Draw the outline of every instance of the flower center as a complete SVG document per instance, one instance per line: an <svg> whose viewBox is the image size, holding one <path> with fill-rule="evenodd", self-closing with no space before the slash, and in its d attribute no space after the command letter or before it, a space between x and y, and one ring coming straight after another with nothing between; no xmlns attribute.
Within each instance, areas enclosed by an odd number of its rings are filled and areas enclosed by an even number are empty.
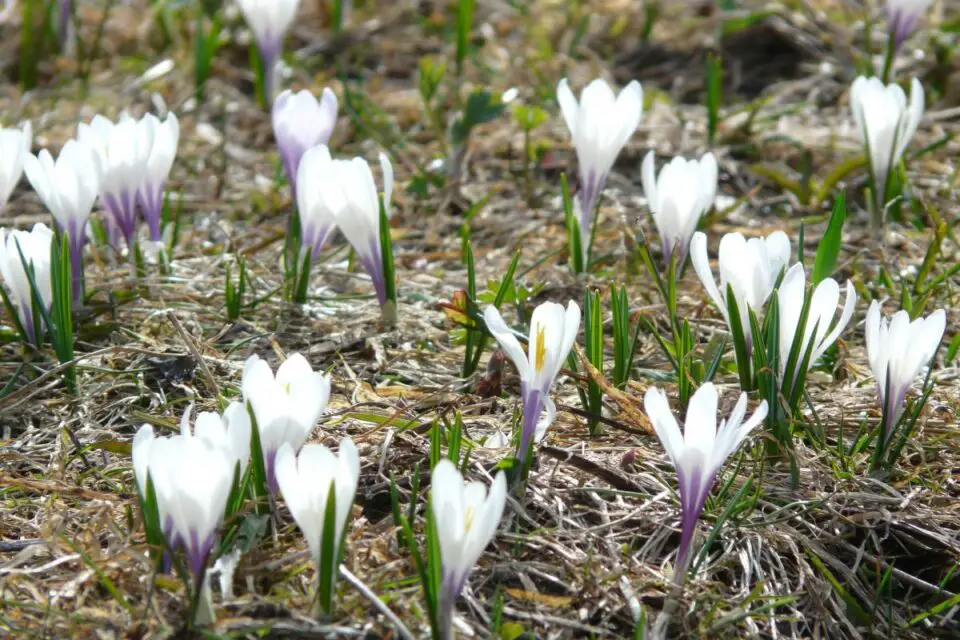
<svg viewBox="0 0 960 640"><path fill-rule="evenodd" d="M535 342L535 368L538 373L543 369L546 351L545 342L545 327L538 324Z"/></svg>

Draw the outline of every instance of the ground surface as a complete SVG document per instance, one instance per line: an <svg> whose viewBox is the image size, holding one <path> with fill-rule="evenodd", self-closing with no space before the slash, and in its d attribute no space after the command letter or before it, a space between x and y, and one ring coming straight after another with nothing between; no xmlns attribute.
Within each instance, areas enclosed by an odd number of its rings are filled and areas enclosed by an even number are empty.
<svg viewBox="0 0 960 640"><path fill-rule="evenodd" d="M101 248L88 254L87 283L93 298L80 323L78 346L80 395L66 395L50 350L29 354L5 328L0 338L0 632L20 637L154 637L175 633L184 623L180 587L173 579L151 581L129 458L129 441L141 423L172 430L188 404L213 411L218 393L237 396L243 360L255 352L273 362L297 350L333 376L334 396L313 440L332 443L349 433L362 451L362 479L347 544L347 566L419 636L427 634L418 584L389 514L388 477L393 473L406 490L415 463L427 460L429 424L460 410L473 442L510 427L519 386L507 363L498 397L459 377L463 351L437 304L466 286L457 231L471 205L485 200L471 223L480 286L502 275L514 252L521 249L518 281L532 296L507 318L541 300L582 300L584 287L626 283L634 312L664 327L665 313L648 278L630 262L635 234L656 237L641 197L639 163L649 148L662 157L706 151L703 60L710 49L725 56L725 98L717 145L725 208L704 223L712 249L727 230L757 235L783 228L795 242L801 221L806 222L806 259L811 260L832 201L804 202L768 174L800 180L807 165L818 182L859 152L846 91L865 50L860 1L742 3L730 14L705 3L668 3L645 43L643 3L624 0L514 3L481 0L462 86L518 87L522 103L541 105L553 115L531 136L540 153L530 166L531 198L525 196L522 132L509 114L477 130L469 145L460 185L431 186L424 195L403 189L445 152L433 126L425 124L417 89L417 63L427 55L453 63L452 10L437 2L366 3L358 7L342 38L331 38L326 14L309 3L288 41L292 71L285 85L335 88L343 108L331 145L336 153L374 157L384 147L393 156L399 182L393 223L400 292L400 324L383 331L368 279L349 270L341 239L315 272L307 305L283 302L280 258L290 193L275 180L279 166L267 114L254 103L241 24L232 18L202 105L193 101L191 17L171 21L173 44L166 47L149 13L116 5L104 26L98 56L88 63L62 58L42 64L39 87L24 95L17 86L17 25L4 24L0 58L9 82L0 89L3 122L32 119L36 147L57 147L95 113L141 112L165 105L179 113L183 134L171 184L183 206L183 228L168 276L155 267L135 286L126 266ZM880 245L866 227L862 169L842 180L853 210L835 277L852 279L862 299L839 347L811 376L810 397L827 434L828 448L797 439L798 488L791 488L790 471L753 443L732 459L701 522L701 541L747 481L756 496L731 515L683 593L669 635L688 637L956 637L960 549L956 362L938 362L932 400L894 475L881 479L868 477L866 452L849 461L837 454L838 438L848 446L864 415L876 421L875 390L863 344L864 298L899 299L900 286L912 286L939 212L950 229L930 279L957 263L958 142L951 140L909 164L914 205ZM511 501L499 537L483 556L458 609L462 636L486 636L500 607L502 637L630 637L640 605L654 619L668 598L679 529L674 472L646 425L612 401L602 435L588 438L574 375L556 386L560 414L538 454L524 501ZM597 246L604 259L590 276L576 279L567 268L558 175L576 162L552 95L564 74L577 90L598 74L618 84L639 78L648 96L643 123L618 162L601 207ZM217 635L321 637L325 630L308 617L314 574L300 533L283 511L278 535L244 555L236 576L236 600L218 605ZM928 112L911 149L918 150L960 130L960 68L955 1L940 2L898 61L897 78L920 77L927 89ZM397 637L392 625L355 589L343 584L335 622L340 636ZM690 269L681 285L681 309L704 344L725 325ZM227 321L223 295L226 266L245 257L253 284L239 322ZM670 370L652 337L641 333L631 397ZM26 226L49 218L24 182L3 214L3 225ZM957 327L957 279L945 278L928 308L947 308L947 343ZM81 44L95 41L102 12L93 3L80 5ZM471 455L474 476L481 477L505 452L477 446ZM145 84L136 78L164 57L177 63L169 74ZM729 407L739 386L726 366L717 377ZM893 290L882 283L881 266L891 275ZM88 64L89 93L79 77Z"/></svg>

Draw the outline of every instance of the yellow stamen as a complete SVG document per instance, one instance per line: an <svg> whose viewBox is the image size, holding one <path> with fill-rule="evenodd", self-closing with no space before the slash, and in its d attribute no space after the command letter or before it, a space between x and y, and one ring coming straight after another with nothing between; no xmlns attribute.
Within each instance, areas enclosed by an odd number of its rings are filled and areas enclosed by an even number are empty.
<svg viewBox="0 0 960 640"><path fill-rule="evenodd" d="M545 330L544 326L538 324L535 343L535 368L538 373L543 369L546 351L545 342Z"/></svg>
<svg viewBox="0 0 960 640"><path fill-rule="evenodd" d="M290 383L288 382L286 383L282 383L282 387L285 393L288 395L290 394Z"/></svg>
<svg viewBox="0 0 960 640"><path fill-rule="evenodd" d="M470 531L472 525L472 521L474 517L474 510L472 506L468 506L466 510L464 524L464 534Z"/></svg>

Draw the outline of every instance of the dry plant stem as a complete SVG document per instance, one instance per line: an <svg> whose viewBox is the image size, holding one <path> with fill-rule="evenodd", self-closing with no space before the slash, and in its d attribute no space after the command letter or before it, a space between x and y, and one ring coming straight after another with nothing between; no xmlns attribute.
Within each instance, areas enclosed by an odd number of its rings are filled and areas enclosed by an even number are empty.
<svg viewBox="0 0 960 640"><path fill-rule="evenodd" d="M368 600L393 625L400 637L406 640L416 640L413 635L391 609L368 587L356 576L345 567L342 563L339 567L339 574Z"/></svg>
<svg viewBox="0 0 960 640"><path fill-rule="evenodd" d="M202 356L191 338L187 333L173 311L168 309L167 316L186 345L192 356L201 368L210 386L210 390L216 398L220 396L219 387L216 380Z"/></svg>

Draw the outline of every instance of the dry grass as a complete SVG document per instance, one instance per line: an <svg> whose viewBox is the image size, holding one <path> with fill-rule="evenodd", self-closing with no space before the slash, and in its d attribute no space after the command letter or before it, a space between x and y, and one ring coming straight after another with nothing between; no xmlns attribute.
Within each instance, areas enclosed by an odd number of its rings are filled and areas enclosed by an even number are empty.
<svg viewBox="0 0 960 640"><path fill-rule="evenodd" d="M575 32L558 1L535 1L526 20L503 1L480 1L478 65L471 63L465 83L520 88L523 101L539 104L565 72L577 88L596 74L622 81L637 76L654 99L608 185L597 243L611 257L588 278L575 279L567 268L557 175L575 162L558 116L533 134L546 151L534 169L534 203L523 201L521 133L508 116L478 131L470 145L463 185L422 196L396 193L395 238L402 321L384 332L366 278L349 271L342 251L315 271L310 303L298 307L271 295L233 324L226 320L223 295L225 266L245 256L258 298L282 285L280 260L289 196L273 182L277 163L267 115L254 104L244 45L228 43L218 58L205 105L193 104L190 41L155 52L158 36L143 12L114 7L85 97L72 59L44 67L41 87L25 96L9 83L0 99L5 121L33 120L37 146L59 146L93 112L142 111L162 102L181 116L183 134L172 186L183 195L184 229L169 276L152 269L140 283L106 251L94 251L86 271L93 302L81 315L77 350L81 394L66 395L50 352L29 353L3 328L0 340L0 449L0 633L16 637L160 637L183 627L182 592L175 580L150 575L130 465L129 441L141 423L172 430L188 404L215 410L218 392L235 397L243 361L254 352L273 361L297 350L333 376L335 393L314 440L331 442L349 434L361 448L362 474L345 564L421 638L428 634L413 566L397 542L389 507L388 480L392 473L406 490L415 463L427 460L429 424L460 410L473 441L510 426L517 403L515 374L506 368L503 396L483 397L458 377L462 355L436 305L466 285L456 232L470 203L491 198L472 223L479 282L499 277L516 249L522 249L520 280L535 290L534 300L581 300L584 287L626 282L635 312L661 322L666 315L646 277L630 271L625 241L636 229L655 234L639 197L639 161L649 147L664 155L704 151L703 52L718 47L727 62L727 118L718 148L724 195L743 202L708 226L712 244L729 229L757 235L781 227L794 237L805 220L808 258L813 254L826 215L753 172L751 166L797 169L807 151L820 178L858 149L845 98L863 42L858 3L843 0L775 5L762 26L717 43L718 15L691 3L672 3L644 46L642 3L614 0L589 2L592 18L574 58L565 54ZM860 326L847 330L832 367L814 375L811 396L831 447L797 443L798 487L791 486L789 466L765 458L760 440L732 458L700 526L703 540L737 491L750 484L682 594L671 637L957 637L960 547L957 363L939 362L933 399L894 476L869 478L865 453L844 468L835 446L855 433L863 416L878 419ZM511 500L500 534L479 563L458 609L462 636L487 636L495 593L502 594L502 622L517 623L532 637L630 637L640 604L654 618L671 594L671 568L679 535L675 477L658 443L628 411L612 402L603 435L588 439L576 392L577 376L558 384L559 416L535 462L525 500ZM289 41L296 61L289 83L316 89L327 84L343 96L342 77L369 101L362 113L342 115L332 145L338 152L368 156L388 146L402 185L442 150L423 124L415 79L420 57L453 55L441 32L450 17L442 3L408 1L371 10L361 6L342 40L327 36L324 13L311 5ZM219 605L215 634L240 637L398 637L392 625L357 589L341 585L337 619L325 626L308 619L314 573L299 532L282 509L278 533L244 555L235 579L236 599ZM862 297L886 295L877 280L881 264L897 279L919 265L932 236L929 229L895 225L883 249L866 230L859 172L843 183L861 214L848 224L838 274L854 281ZM912 41L926 56L902 56L899 77L918 76L933 87L914 149L959 130L960 52L939 64L929 46L936 24ZM915 198L956 224L958 142L952 141L910 165ZM682 283L681 307L705 341L724 326L691 271ZM21 185L4 215L3 224L23 226L48 218L36 196ZM668 369L651 336L642 336L634 398L651 382L642 372ZM947 280L934 302L948 310L948 341L957 323L957 281ZM15 76L16 26L5 25L0 56L7 76ZM146 86L133 81L163 56L176 60L174 72ZM476 447L471 454L473 474L481 479L504 452ZM93 37L101 13L84 4L81 39ZM750 132L740 132L745 104L764 98ZM936 273L957 261L960 250L951 235ZM737 391L737 376L724 372L718 381L729 404ZM957 1L942 2L942 16L957 15ZM957 34L937 33L936 39L955 48Z"/></svg>

